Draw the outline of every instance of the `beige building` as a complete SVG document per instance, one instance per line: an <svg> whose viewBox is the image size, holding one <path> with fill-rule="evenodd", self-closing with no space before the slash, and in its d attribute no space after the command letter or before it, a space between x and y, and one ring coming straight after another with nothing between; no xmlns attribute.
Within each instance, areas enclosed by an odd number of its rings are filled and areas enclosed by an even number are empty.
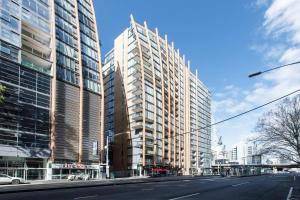
<svg viewBox="0 0 300 200"><path fill-rule="evenodd" d="M117 176L148 174L159 169L167 169L173 172L187 174L208 172L210 167L210 130L207 126L211 124L210 113L210 93L197 76L190 71L190 64L175 46L173 42L169 42L167 36L161 37L157 29L153 31L148 28L146 22L142 25L136 22L131 15L130 27L115 39L113 49L106 55L103 70L105 101L105 132L114 136L111 144L113 149L112 160L113 170Z"/></svg>

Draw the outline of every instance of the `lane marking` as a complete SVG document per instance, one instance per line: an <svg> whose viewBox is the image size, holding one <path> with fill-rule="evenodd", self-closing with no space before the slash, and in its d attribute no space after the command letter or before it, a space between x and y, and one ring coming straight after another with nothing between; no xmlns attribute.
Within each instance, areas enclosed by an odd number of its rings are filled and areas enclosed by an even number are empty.
<svg viewBox="0 0 300 200"><path fill-rule="evenodd" d="M96 195L92 195L94 196L86 196L78 197L74 198L74 200L79 199L94 198L98 196Z"/></svg>
<svg viewBox="0 0 300 200"><path fill-rule="evenodd" d="M188 195L187 195L174 198L168 200L174 200L181 199L193 196L199 195L201 193L196 193Z"/></svg>
<svg viewBox="0 0 300 200"><path fill-rule="evenodd" d="M154 189L152 188L145 188L141 190L145 191L150 191Z"/></svg>
<svg viewBox="0 0 300 200"><path fill-rule="evenodd" d="M240 183L238 184L232 185L232 187L236 187L242 185L250 183L251 182L242 182L244 183Z"/></svg>
<svg viewBox="0 0 300 200"><path fill-rule="evenodd" d="M294 181L296 181L296 176L294 176Z"/></svg>
<svg viewBox="0 0 300 200"><path fill-rule="evenodd" d="M183 180L183 182L190 182L192 180Z"/></svg>
<svg viewBox="0 0 300 200"><path fill-rule="evenodd" d="M287 199L288 200L290 200L292 194L293 188L294 187L291 187L288 194Z"/></svg>

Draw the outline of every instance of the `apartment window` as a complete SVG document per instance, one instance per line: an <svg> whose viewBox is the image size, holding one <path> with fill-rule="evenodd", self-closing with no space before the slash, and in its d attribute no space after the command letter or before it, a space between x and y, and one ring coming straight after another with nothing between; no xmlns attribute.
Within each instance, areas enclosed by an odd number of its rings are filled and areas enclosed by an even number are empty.
<svg viewBox="0 0 300 200"><path fill-rule="evenodd" d="M146 93L145 96L145 100L149 102L154 102L154 97L153 96Z"/></svg>
<svg viewBox="0 0 300 200"><path fill-rule="evenodd" d="M147 85L145 85L145 89L146 93L153 95L154 93L154 92L153 88Z"/></svg>

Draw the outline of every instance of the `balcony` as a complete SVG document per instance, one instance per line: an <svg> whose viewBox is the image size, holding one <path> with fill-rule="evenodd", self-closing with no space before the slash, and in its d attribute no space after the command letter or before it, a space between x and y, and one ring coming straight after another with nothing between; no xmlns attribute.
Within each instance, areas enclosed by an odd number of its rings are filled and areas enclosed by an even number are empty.
<svg viewBox="0 0 300 200"><path fill-rule="evenodd" d="M146 132L145 134L145 138L150 139L154 140L152 139L154 138L152 133L150 133Z"/></svg>
<svg viewBox="0 0 300 200"><path fill-rule="evenodd" d="M51 62L38 57L33 55L30 53L23 51L22 52L22 59L21 64L27 67L49 75L51 74L51 68L52 64Z"/></svg>
<svg viewBox="0 0 300 200"><path fill-rule="evenodd" d="M142 104L139 104L134 106L133 105L132 110L135 112L139 112L143 110Z"/></svg>
<svg viewBox="0 0 300 200"><path fill-rule="evenodd" d="M142 103L143 99L142 100L142 95L136 95L135 97L130 100L135 104L137 104Z"/></svg>
<svg viewBox="0 0 300 200"><path fill-rule="evenodd" d="M135 87L132 92L134 95L138 95L142 94L142 88L140 87Z"/></svg>
<svg viewBox="0 0 300 200"><path fill-rule="evenodd" d="M138 66L140 65L136 65L136 68L133 74L131 75L136 78L140 78L142 76L140 67Z"/></svg>
<svg viewBox="0 0 300 200"><path fill-rule="evenodd" d="M149 155L153 155L154 153L154 151L152 150L146 150L146 154Z"/></svg>
<svg viewBox="0 0 300 200"><path fill-rule="evenodd" d="M137 113L136 113L132 115L132 119L136 121L141 120L142 120L143 116L143 113L141 112Z"/></svg>
<svg viewBox="0 0 300 200"><path fill-rule="evenodd" d="M131 128L135 129L139 129L143 128L143 123L141 122L136 122L131 124Z"/></svg>
<svg viewBox="0 0 300 200"><path fill-rule="evenodd" d="M22 28L22 43L27 43L27 45L36 47L36 49L38 49L46 54L50 54L51 52L50 44L51 40L49 36L42 37L38 35L34 34L37 33L30 28L25 25Z"/></svg>

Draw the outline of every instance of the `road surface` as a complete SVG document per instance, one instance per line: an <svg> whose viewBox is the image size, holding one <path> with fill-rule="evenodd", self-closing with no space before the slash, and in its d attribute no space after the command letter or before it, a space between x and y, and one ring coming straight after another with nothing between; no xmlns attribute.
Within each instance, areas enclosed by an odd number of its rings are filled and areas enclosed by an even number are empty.
<svg viewBox="0 0 300 200"><path fill-rule="evenodd" d="M269 175L250 177L244 177L240 178L236 177L211 177L197 178L190 180L186 180L162 182L135 184L104 186L70 189L47 190L45 191L25 192L4 194L0 194L0 200L7 200L63 200L117 200L128 199L132 200L137 199L148 200L189 200L193 199L210 200L231 200L235 199L242 200L247 200L251 199L256 200L260 199L271 200L282 200L287 198L291 189L291 187L296 188L300 186L300 175L298 178L297 174L282 174L280 175Z"/></svg>

